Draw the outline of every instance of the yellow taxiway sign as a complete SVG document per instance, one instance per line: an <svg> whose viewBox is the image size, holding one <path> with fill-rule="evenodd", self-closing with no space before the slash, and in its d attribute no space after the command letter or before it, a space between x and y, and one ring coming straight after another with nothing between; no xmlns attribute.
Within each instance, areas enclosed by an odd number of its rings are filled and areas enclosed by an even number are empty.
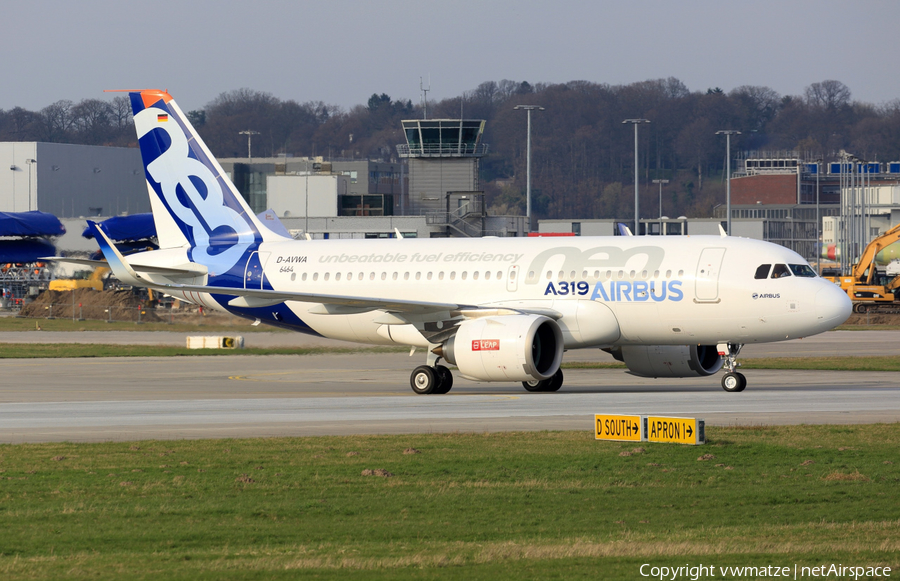
<svg viewBox="0 0 900 581"><path fill-rule="evenodd" d="M647 422L644 427L647 442L660 442L696 445L705 443L705 421L694 418L690 418L655 416L643 416Z"/></svg>
<svg viewBox="0 0 900 581"><path fill-rule="evenodd" d="M599 440L633 441L638 442L643 440L641 416L637 415L619 415L595 414L595 438Z"/></svg>

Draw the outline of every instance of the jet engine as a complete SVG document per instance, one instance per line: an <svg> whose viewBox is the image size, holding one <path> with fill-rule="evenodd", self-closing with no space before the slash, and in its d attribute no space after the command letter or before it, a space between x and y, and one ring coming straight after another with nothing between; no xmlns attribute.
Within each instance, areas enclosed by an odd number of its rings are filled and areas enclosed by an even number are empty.
<svg viewBox="0 0 900 581"><path fill-rule="evenodd" d="M649 346L623 346L617 349L608 351L618 360L624 362L633 375L656 378L661 377L684 377L707 376L717 373L723 365L723 361L719 354L716 346L700 345L651 345Z"/></svg>
<svg viewBox="0 0 900 581"><path fill-rule="evenodd" d="M508 315L488 317L466 321L459 325L457 333L435 351L448 362L457 366L464 377L475 380L488 381L527 381L548 379L555 374L561 363L564 344L561 330L554 320L540 315Z"/></svg>

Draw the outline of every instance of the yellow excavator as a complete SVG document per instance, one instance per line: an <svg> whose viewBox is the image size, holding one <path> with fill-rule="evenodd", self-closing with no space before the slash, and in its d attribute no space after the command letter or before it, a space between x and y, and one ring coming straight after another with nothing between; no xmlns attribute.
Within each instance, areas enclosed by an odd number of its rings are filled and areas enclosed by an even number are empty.
<svg viewBox="0 0 900 581"><path fill-rule="evenodd" d="M877 271L875 257L886 247L900 241L900 223L870 242L853 268L849 276L825 277L841 287L848 295L853 303L854 311L858 313L875 312L900 312L900 275L892 276Z"/></svg>

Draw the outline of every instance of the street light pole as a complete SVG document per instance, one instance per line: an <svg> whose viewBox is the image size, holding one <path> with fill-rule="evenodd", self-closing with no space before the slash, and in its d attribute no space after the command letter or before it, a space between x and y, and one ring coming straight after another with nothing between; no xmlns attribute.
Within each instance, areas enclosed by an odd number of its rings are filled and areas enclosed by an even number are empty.
<svg viewBox="0 0 900 581"><path fill-rule="evenodd" d="M248 160L252 162L251 143L252 135L257 135L261 134L257 131L249 130L244 131L240 131L239 134L243 135L247 135L248 141Z"/></svg>
<svg viewBox="0 0 900 581"><path fill-rule="evenodd" d="M651 182L659 185L659 213L660 235L663 235L662 228L663 228L662 223L662 186L669 183L669 179L655 179Z"/></svg>
<svg viewBox="0 0 900 581"><path fill-rule="evenodd" d="M516 105L513 110L526 110L527 114L527 132L526 177L526 214L528 230L531 231L531 114L532 110L537 110L542 111L546 108L534 105Z"/></svg>
<svg viewBox="0 0 900 581"><path fill-rule="evenodd" d="M634 177L635 199L635 214L634 223L635 227L633 235L640 235L639 224L639 171L638 132L638 125L642 123L651 123L646 119L627 119L622 122L624 124L630 123L634 125Z"/></svg>
<svg viewBox="0 0 900 581"><path fill-rule="evenodd" d="M820 246L820 204L819 181L819 176L821 172L822 158L818 158L815 160L816 166L816 240L814 246L818 252L817 261L817 274L821 277L821 269L822 249Z"/></svg>
<svg viewBox="0 0 900 581"><path fill-rule="evenodd" d="M717 135L722 134L726 135L726 203L727 220L726 223L726 232L730 237L732 229L731 225L732 219L730 204L730 182L731 178L730 163L730 139L731 135L740 135L742 132L735 130L721 130L716 132Z"/></svg>

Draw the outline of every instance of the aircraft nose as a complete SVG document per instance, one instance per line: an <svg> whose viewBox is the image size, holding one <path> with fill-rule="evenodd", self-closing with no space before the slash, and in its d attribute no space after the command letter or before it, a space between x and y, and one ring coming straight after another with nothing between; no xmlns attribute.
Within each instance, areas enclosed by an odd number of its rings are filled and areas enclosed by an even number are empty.
<svg viewBox="0 0 900 581"><path fill-rule="evenodd" d="M852 304L850 299L847 294L836 285L824 281L826 285L817 292L815 299L815 308L817 319L817 324L824 328L823 330L832 328L841 324L849 317L852 311Z"/></svg>

